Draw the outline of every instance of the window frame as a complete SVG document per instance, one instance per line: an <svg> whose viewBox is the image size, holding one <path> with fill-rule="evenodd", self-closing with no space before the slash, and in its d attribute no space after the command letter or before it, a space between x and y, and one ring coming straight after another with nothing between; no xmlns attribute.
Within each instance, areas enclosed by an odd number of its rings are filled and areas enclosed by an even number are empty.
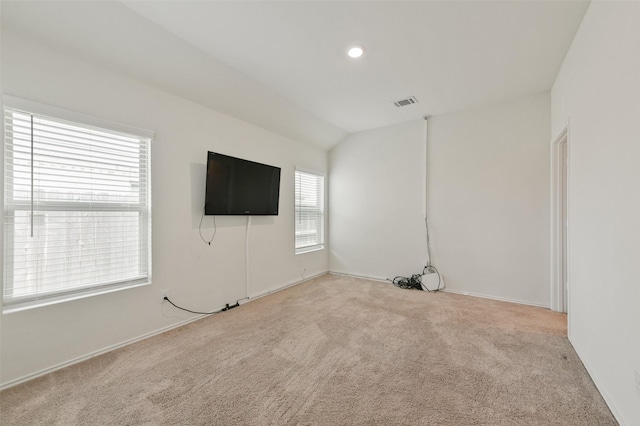
<svg viewBox="0 0 640 426"><path fill-rule="evenodd" d="M1 295L2 311L8 313L49 305L151 284L152 276L152 237L151 233L152 217L151 182L151 147L153 139L153 132L74 112L7 95L2 95L2 153L1 169L3 184L0 189L2 198L2 230L3 234L0 255L4 270ZM26 296L6 296L5 289L9 286L13 287L13 280L9 275L7 264L9 251L13 251L15 247L10 235L4 235L7 224L7 212L29 211L30 207L20 200L8 197L6 179L8 175L7 169L13 166L13 158L8 158L7 149L7 136L5 125L6 110L20 111L30 114L42 116L56 120L65 121L86 129L92 128L114 133L123 134L140 139L140 155L147 157L140 163L146 166L139 171L139 176L146 174L144 188L139 189L146 192L144 198L147 204L107 203L101 207L99 203L87 201L69 201L67 209L63 208L66 203L56 202L56 208L51 210L51 204L47 205L47 201L39 201L38 211L63 211L67 212L86 211L86 206L91 205L93 211L140 212L138 247L141 254L139 258L146 266L146 274L142 273L138 279L126 280L104 281L83 286L62 288ZM10 216L16 218L15 213Z"/></svg>
<svg viewBox="0 0 640 426"><path fill-rule="evenodd" d="M324 250L326 238L326 200L327 196L326 187L326 178L325 174L305 169L296 168L294 172L294 250L296 255ZM321 240L316 244L298 247L298 239L296 234L298 233L298 226L299 210L303 207L298 205L296 198L298 179L298 174L300 173L313 176L321 179L322 184L320 200L321 201L321 205L317 207L320 215L320 228L322 229L317 230Z"/></svg>

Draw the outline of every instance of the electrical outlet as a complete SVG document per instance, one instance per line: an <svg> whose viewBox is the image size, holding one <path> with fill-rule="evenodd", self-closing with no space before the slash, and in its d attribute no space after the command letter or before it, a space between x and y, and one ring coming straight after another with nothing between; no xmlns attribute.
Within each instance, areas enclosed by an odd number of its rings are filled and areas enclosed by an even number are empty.
<svg viewBox="0 0 640 426"><path fill-rule="evenodd" d="M169 289L164 289L160 291L161 297L161 303L164 303L165 301L165 297L169 297Z"/></svg>

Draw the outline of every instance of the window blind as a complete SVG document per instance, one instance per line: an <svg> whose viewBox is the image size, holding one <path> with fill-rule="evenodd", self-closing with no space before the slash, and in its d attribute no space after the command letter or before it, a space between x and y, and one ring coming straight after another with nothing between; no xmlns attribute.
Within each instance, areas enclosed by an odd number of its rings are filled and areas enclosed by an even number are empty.
<svg viewBox="0 0 640 426"><path fill-rule="evenodd" d="M3 302L5 306L63 296L76 296L80 292L118 286L130 286L148 282L150 275L150 221L149 160L150 138L128 134L32 113L24 110L5 107L4 116L5 135L4 272Z"/></svg>
<svg viewBox="0 0 640 426"><path fill-rule="evenodd" d="M296 253L301 253L320 249L324 248L324 177L320 175L296 170L295 173L295 247Z"/></svg>

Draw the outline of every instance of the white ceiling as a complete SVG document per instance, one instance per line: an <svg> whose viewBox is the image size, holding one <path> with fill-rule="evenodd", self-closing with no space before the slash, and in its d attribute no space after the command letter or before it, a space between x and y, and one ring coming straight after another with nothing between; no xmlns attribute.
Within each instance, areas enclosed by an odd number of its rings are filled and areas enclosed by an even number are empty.
<svg viewBox="0 0 640 426"><path fill-rule="evenodd" d="M121 2L2 2L2 26L43 40L66 51L194 101L287 136L328 148L350 133L419 118L426 114L436 115L549 90L589 3L578 1L208 1L125 1ZM355 41L366 45L366 54L355 61L344 55L348 46ZM414 95L420 103L397 109L393 101Z"/></svg>

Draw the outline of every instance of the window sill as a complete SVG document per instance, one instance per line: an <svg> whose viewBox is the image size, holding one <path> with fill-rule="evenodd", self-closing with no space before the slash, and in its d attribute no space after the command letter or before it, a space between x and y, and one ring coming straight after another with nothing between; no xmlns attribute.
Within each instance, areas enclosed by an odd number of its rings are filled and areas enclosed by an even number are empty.
<svg viewBox="0 0 640 426"><path fill-rule="evenodd" d="M320 245L320 246L307 247L294 250L296 255L308 253L317 251L324 250L324 245Z"/></svg>
<svg viewBox="0 0 640 426"><path fill-rule="evenodd" d="M152 284L149 280L141 283L107 287L92 289L80 292L35 300L31 300L2 306L2 314L9 314L52 305L66 302L100 295L144 286Z"/></svg>

